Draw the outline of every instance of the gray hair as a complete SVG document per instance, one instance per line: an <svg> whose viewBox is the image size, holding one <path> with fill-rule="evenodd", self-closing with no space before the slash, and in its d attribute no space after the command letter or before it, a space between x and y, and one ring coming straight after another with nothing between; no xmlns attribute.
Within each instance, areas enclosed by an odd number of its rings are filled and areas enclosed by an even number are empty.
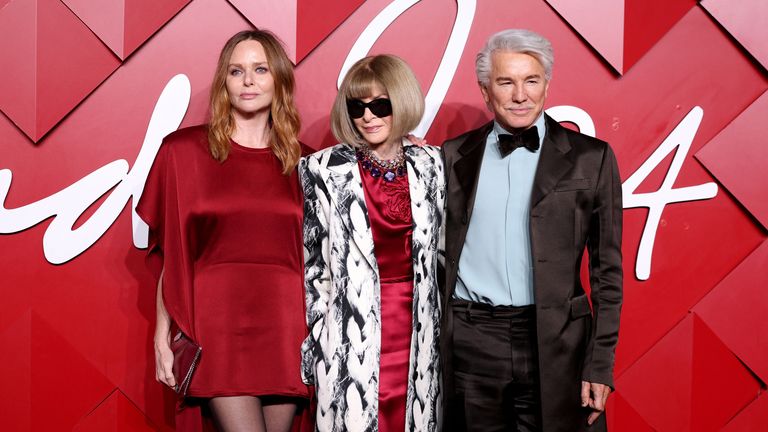
<svg viewBox="0 0 768 432"><path fill-rule="evenodd" d="M538 60L544 68L545 72L545 77L548 81L551 79L554 57L552 46L549 40L537 33L523 29L507 29L499 32L491 36L486 43L481 51L477 54L475 68L478 81L485 86L489 84L491 65L491 57L494 51L502 50L527 54L532 56Z"/></svg>

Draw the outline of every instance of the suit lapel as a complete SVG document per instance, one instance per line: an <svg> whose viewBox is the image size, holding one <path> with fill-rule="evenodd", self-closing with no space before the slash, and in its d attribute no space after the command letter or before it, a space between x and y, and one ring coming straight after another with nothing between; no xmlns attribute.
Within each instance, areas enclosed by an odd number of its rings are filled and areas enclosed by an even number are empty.
<svg viewBox="0 0 768 432"><path fill-rule="evenodd" d="M352 240L373 270L379 272L374 254L373 237L366 209L365 198L361 179L354 151L350 146L346 145L330 152L327 164L328 178L324 179L331 193L331 198L335 205L343 225Z"/></svg>
<svg viewBox="0 0 768 432"><path fill-rule="evenodd" d="M471 134L457 150L458 156L452 168L455 172L455 177L461 187L462 195L457 199L452 199L451 209L458 215L465 215L470 216L473 207L485 146L485 141L493 126L493 122L491 122L472 132Z"/></svg>
<svg viewBox="0 0 768 432"><path fill-rule="evenodd" d="M542 199L551 192L562 176L566 174L573 165L568 156L571 146L563 128L549 116L545 114L546 128L547 131L544 140L538 165L534 179L531 200L531 208L535 208Z"/></svg>
<svg viewBox="0 0 768 432"><path fill-rule="evenodd" d="M455 221L455 223L447 222L451 228L445 230L445 245L446 259L454 261L450 272L447 276L448 280L455 280L459 255L465 239L474 203L479 176L487 137L493 126L493 122L490 122L471 132L455 151L454 155L446 155L447 184L446 197L447 221ZM452 296L455 283L449 283L443 301L448 301Z"/></svg>

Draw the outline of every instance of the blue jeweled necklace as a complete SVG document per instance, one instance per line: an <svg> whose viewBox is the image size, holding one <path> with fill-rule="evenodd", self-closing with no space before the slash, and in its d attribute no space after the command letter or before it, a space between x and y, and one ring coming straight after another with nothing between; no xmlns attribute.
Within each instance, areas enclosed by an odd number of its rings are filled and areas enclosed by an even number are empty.
<svg viewBox="0 0 768 432"><path fill-rule="evenodd" d="M398 177L406 176L405 158L402 146L400 146L394 159L384 160L379 159L367 145L362 145L356 152L356 157L364 170L368 171L373 178L381 178L388 183L393 181Z"/></svg>

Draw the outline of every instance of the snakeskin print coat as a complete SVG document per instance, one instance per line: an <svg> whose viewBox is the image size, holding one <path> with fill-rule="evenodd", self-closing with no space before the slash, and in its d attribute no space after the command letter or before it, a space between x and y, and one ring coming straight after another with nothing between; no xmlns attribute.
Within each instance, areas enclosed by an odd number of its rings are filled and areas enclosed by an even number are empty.
<svg viewBox="0 0 768 432"><path fill-rule="evenodd" d="M380 283L372 233L354 149L346 144L340 144L303 158L300 167L301 182L305 196L304 225L306 317L310 332L302 346L302 376L305 382L315 386L317 394L316 431L374 432L378 430L378 393L381 328ZM441 374L439 356L440 303L436 270L438 254L443 254L441 228L444 211L444 176L439 148L430 146L418 147L404 141L413 223L412 255L414 272L412 333L406 403L406 431L439 431L440 427Z"/></svg>

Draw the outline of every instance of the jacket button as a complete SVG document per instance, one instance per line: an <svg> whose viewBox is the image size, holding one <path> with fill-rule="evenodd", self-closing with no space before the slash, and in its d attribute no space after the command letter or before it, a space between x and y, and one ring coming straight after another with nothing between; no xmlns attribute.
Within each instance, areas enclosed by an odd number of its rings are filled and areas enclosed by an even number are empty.
<svg viewBox="0 0 768 432"><path fill-rule="evenodd" d="M468 222L468 218L466 212L462 217L461 222L462 220L462 224L466 225Z"/></svg>

